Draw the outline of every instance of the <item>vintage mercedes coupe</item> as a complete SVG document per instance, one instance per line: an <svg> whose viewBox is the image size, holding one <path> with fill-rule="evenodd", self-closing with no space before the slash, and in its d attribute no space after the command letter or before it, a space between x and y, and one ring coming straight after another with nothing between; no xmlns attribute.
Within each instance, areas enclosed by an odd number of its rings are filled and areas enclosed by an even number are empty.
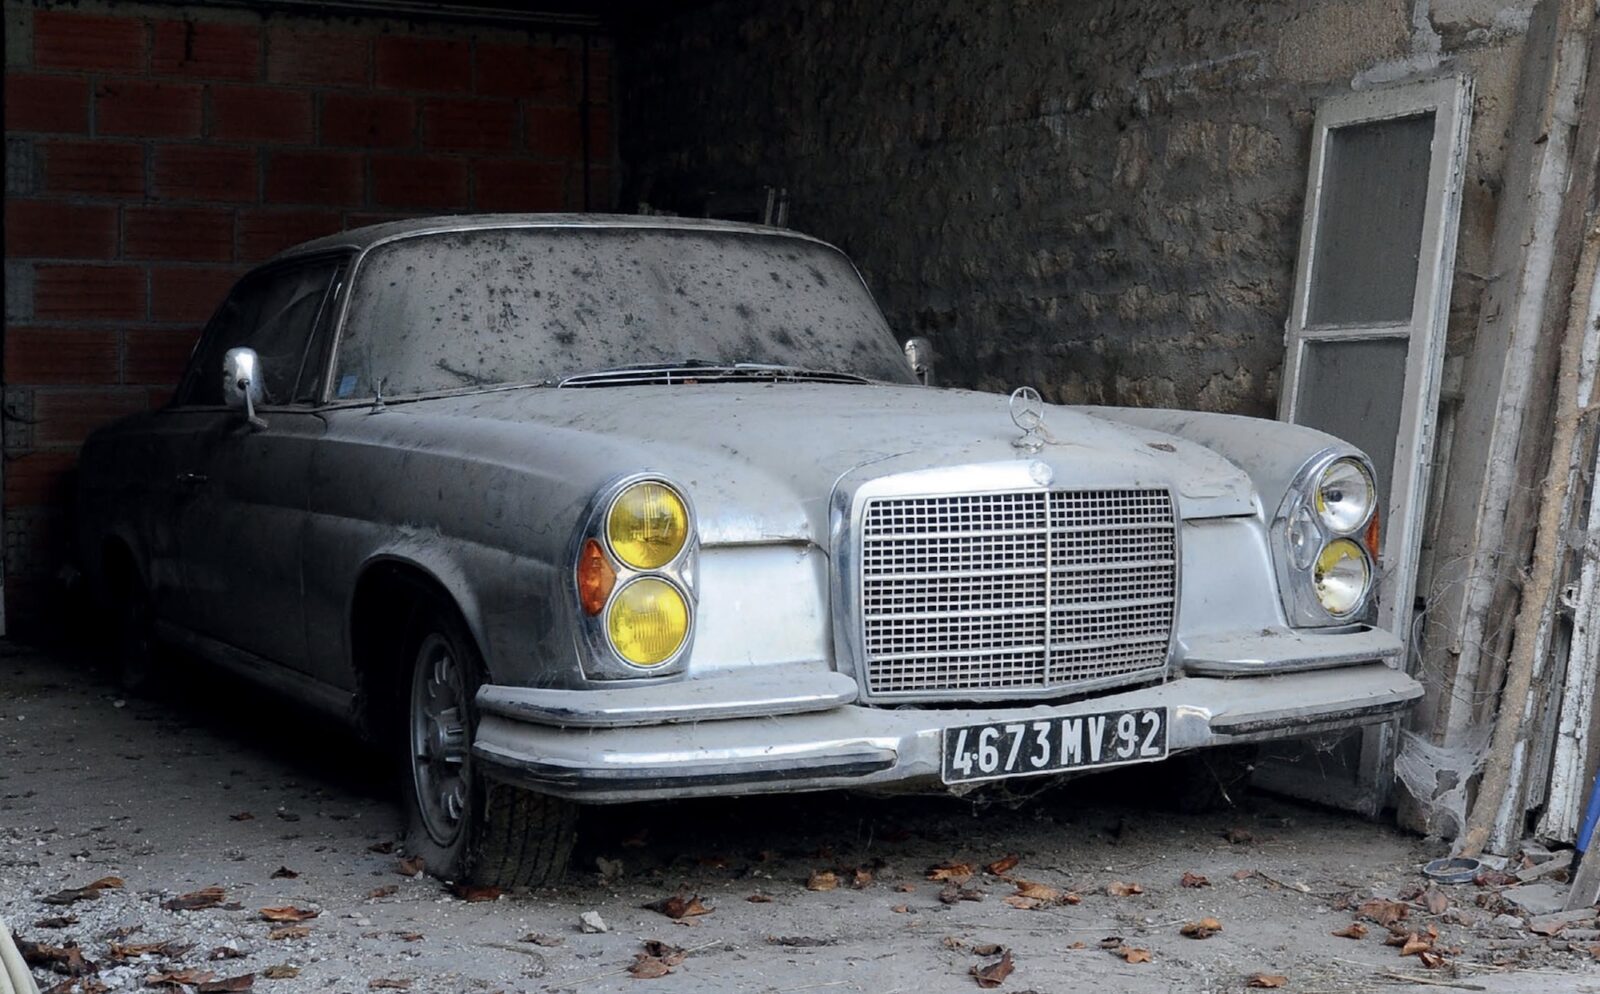
<svg viewBox="0 0 1600 994"><path fill-rule="evenodd" d="M1028 388L1007 396L927 386L927 343L898 344L853 265L834 247L789 231L734 223L639 217L537 215L448 217L368 227L297 246L244 276L207 326L171 404L95 431L81 457L81 554L93 584L115 608L126 670L147 668L155 645L174 645L360 726L403 761L409 848L441 877L509 887L557 879L572 849L578 804L829 788L969 790L983 782L1163 760L1174 754L1383 722L1421 694L1398 666L1399 640L1372 625L1379 520L1372 465L1351 445L1300 426L1209 413L1047 406Z"/></svg>

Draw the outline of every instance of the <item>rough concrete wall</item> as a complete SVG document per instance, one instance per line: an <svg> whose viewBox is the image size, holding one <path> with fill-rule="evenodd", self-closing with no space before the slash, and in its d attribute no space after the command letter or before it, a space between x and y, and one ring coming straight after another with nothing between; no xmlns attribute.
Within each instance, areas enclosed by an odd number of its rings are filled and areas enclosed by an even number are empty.
<svg viewBox="0 0 1600 994"><path fill-rule="evenodd" d="M1476 74L1480 97L1460 254L1468 272L1458 284L1454 325L1470 337L1498 182L1500 135L1527 5L1480 0L1300 2L1113 0L1067 4L1034 1L726 2L678 16L644 37L625 40L625 197L690 211L703 193L780 186L791 191L793 226L838 243L858 261L898 333L933 337L946 383L997 389L1030 382L1058 401L1189 407L1271 416L1275 410L1315 100L1357 85L1452 65Z"/></svg>

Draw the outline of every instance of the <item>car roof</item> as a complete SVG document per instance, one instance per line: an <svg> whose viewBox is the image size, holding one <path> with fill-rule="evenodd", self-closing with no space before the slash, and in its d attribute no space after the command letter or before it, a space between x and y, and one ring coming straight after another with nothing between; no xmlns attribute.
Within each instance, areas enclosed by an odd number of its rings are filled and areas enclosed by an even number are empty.
<svg viewBox="0 0 1600 994"><path fill-rule="evenodd" d="M645 230L676 230L734 232L786 237L827 245L818 239L791 230L764 225L722 220L668 216L585 213L503 213L430 216L401 220L352 229L299 244L281 252L268 261L270 265L300 256L336 250L363 251L389 239L425 234L505 228L627 228Z"/></svg>

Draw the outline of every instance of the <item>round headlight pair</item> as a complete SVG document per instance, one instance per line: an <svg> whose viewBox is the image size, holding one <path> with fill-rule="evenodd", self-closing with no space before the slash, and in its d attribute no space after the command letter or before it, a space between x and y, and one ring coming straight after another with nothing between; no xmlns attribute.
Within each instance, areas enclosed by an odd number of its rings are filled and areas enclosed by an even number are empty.
<svg viewBox="0 0 1600 994"><path fill-rule="evenodd" d="M1376 505L1375 486L1366 468L1356 460L1345 458L1334 461L1322 472L1313 496L1313 502L1319 518L1330 531L1342 535L1351 534L1366 524Z"/></svg>
<svg viewBox="0 0 1600 994"><path fill-rule="evenodd" d="M1316 541L1311 536L1316 530L1304 508L1290 524L1291 555L1297 568L1311 567L1314 592L1324 610L1337 617L1351 614L1363 603L1372 580L1372 570L1367 557L1357 542L1347 537L1363 528L1373 516L1376 505L1376 490L1371 476L1363 464L1353 459L1343 458L1334 461L1323 470L1313 491L1311 503L1317 522L1335 537L1312 556Z"/></svg>
<svg viewBox="0 0 1600 994"><path fill-rule="evenodd" d="M658 570L674 562L689 543L690 518L686 502L673 488L661 482L645 481L627 487L614 497L605 517L605 536L611 552L626 566L643 571ZM690 613L687 599L678 586L665 578L645 575L624 583L611 598L605 621L607 634L614 649L624 660L641 667L659 666L675 656L688 636Z"/></svg>

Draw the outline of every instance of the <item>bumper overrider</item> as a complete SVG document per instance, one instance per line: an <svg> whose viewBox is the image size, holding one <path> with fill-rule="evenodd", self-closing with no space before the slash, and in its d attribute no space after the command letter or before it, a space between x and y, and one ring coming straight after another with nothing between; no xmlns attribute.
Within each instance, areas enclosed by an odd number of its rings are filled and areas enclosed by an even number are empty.
<svg viewBox="0 0 1600 994"><path fill-rule="evenodd" d="M895 709L861 705L856 680L818 663L814 666L756 667L667 684L591 690L561 690L488 685L477 696L481 716L472 751L483 772L495 779L588 803L610 803L666 798L831 789L912 789L940 784L943 730L967 725L1048 720L1134 709L1166 708L1168 717L1167 742L1171 752L1334 731L1381 722L1402 712L1423 693L1420 684L1391 665L1402 651L1399 641L1385 631L1362 629L1334 634L1270 631L1193 640L1184 646L1176 676L1163 682L1063 703Z"/></svg>

